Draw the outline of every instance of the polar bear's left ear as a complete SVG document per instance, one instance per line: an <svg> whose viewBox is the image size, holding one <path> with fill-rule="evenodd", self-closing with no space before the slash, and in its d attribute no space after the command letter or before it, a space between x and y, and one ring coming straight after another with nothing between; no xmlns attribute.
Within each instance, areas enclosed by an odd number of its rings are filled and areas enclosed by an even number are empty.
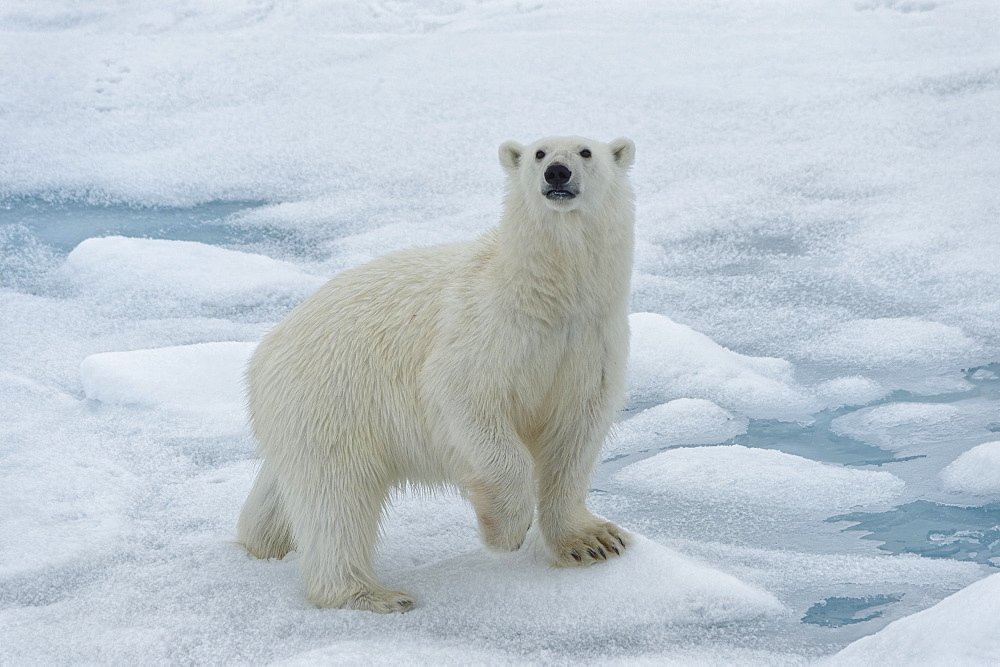
<svg viewBox="0 0 1000 667"><path fill-rule="evenodd" d="M620 138L610 142L609 147L615 162L623 169L628 169L632 164L635 157L635 146L632 140L625 138Z"/></svg>
<svg viewBox="0 0 1000 667"><path fill-rule="evenodd" d="M508 171L516 171L519 165L521 156L524 151L524 146L514 141L508 141L501 144L499 151L499 157L501 165Z"/></svg>

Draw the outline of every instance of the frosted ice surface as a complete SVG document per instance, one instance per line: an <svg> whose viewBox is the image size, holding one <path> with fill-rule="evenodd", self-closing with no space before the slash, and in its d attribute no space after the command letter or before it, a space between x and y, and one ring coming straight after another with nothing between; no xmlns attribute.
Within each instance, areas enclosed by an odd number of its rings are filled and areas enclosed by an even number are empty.
<svg viewBox="0 0 1000 667"><path fill-rule="evenodd" d="M795 383L793 365L783 359L746 356L727 349L692 328L675 322L668 317L652 313L637 313L630 316L631 340L629 371L629 391L632 402L654 401L659 402L683 398L699 398L711 401L726 409L757 418L790 418L807 416L813 404L805 389Z"/></svg>
<svg viewBox="0 0 1000 667"><path fill-rule="evenodd" d="M821 334L804 344L811 359L827 364L869 368L876 367L897 367L909 365L931 365L941 361L968 359L978 352L976 341L965 335L960 327L910 317L904 318L861 319L844 322Z"/></svg>
<svg viewBox="0 0 1000 667"><path fill-rule="evenodd" d="M887 449L898 451L910 450L948 439L954 435L956 424L960 422L962 414L959 408L950 404L907 402L897 402L860 410L834 419L830 429L839 434L848 436Z"/></svg>
<svg viewBox="0 0 1000 667"><path fill-rule="evenodd" d="M158 408L193 413L209 413L221 418L242 419L244 398L243 374L256 343L217 342L162 348L93 354L84 359L80 370L83 387L87 398L109 404Z"/></svg>
<svg viewBox="0 0 1000 667"><path fill-rule="evenodd" d="M79 244L66 259L61 271L85 296L98 302L102 310L124 308L133 316L165 313L174 314L209 308L250 306L275 300L300 300L322 284L326 278L307 274L294 264L259 255L222 248L197 242L113 237L87 239Z"/></svg>
<svg viewBox="0 0 1000 667"><path fill-rule="evenodd" d="M496 558L482 551L431 564L405 574L405 585L419 598L434 622L462 629L462 635L529 637L543 633L555 638L585 636L588 642L599 642L623 633L670 625L709 625L753 619L782 612L783 606L771 594L638 535L622 556L583 570L554 568L537 532L531 530L525 548L515 554ZM619 601L613 613L594 613L613 599Z"/></svg>
<svg viewBox="0 0 1000 667"><path fill-rule="evenodd" d="M664 452L625 467L613 476L616 483L633 492L681 498L704 503L749 506L777 515L820 514L833 510L887 502L900 495L904 487L904 482L889 472L862 470L822 463L777 451L730 445L723 446L679 448Z"/></svg>
<svg viewBox="0 0 1000 667"><path fill-rule="evenodd" d="M851 666L858 665L995 665L1000 655L1000 574L994 574L969 586L929 608L894 622L873 635L861 638L822 664Z"/></svg>
<svg viewBox="0 0 1000 667"><path fill-rule="evenodd" d="M976 495L1000 495L1000 440L981 444L963 453L943 470L940 475L944 488L948 491L968 493Z"/></svg>
<svg viewBox="0 0 1000 667"><path fill-rule="evenodd" d="M680 398L647 409L618 424L606 444L603 453L606 458L659 447L683 445L710 444L720 443L746 432L749 419L731 414L710 401L703 399Z"/></svg>
<svg viewBox="0 0 1000 667"><path fill-rule="evenodd" d="M887 395L888 391L884 386L864 376L857 375L836 378L822 382L815 387L816 398L821 406L828 407L833 407L866 405Z"/></svg>

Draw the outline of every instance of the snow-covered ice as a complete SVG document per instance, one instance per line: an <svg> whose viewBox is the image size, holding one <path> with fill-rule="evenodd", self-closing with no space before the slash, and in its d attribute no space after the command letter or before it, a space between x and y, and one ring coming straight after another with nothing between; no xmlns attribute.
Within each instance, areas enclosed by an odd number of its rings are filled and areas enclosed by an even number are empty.
<svg viewBox="0 0 1000 667"><path fill-rule="evenodd" d="M207 413L216 419L236 423L236 431L244 419L242 406L244 401L243 374L255 344L232 342L216 342L172 347L95 354L84 358L80 371L82 386L87 398L111 405L141 406L185 413Z"/></svg>
<svg viewBox="0 0 1000 667"><path fill-rule="evenodd" d="M822 664L837 665L885 665L889 664L912 665L982 665L995 664L1000 654L1000 572L979 581L925 610L894 622L876 634L858 640Z"/></svg>
<svg viewBox="0 0 1000 667"><path fill-rule="evenodd" d="M963 453L955 460L942 470L940 475L945 489L949 491L970 493L976 495L1000 496L1000 441L993 441L979 445Z"/></svg>
<svg viewBox="0 0 1000 667"><path fill-rule="evenodd" d="M647 409L623 422L614 430L603 451L606 458L667 446L721 443L747 431L748 418L733 415L707 399L679 398Z"/></svg>
<svg viewBox="0 0 1000 667"><path fill-rule="evenodd" d="M609 3L592 0L319 1L10 0L0 5L0 317L0 663L467 663L800 664L832 656L841 664L992 663L997 655L996 568L1000 563L996 436L1000 428L1000 44L1000 5L989 0ZM481 550L470 506L454 493L401 492L387 516L378 568L385 579L420 596L420 606L395 618L312 608L303 600L295 553L280 561L254 561L233 544L235 521L256 470L239 381L247 357L262 334L332 274L397 248L471 238L495 222L503 190L497 145L563 133L636 140L637 217L628 403L596 469L590 505L637 534L635 549L619 562L582 571L550 571L535 546L499 560Z"/></svg>
<svg viewBox="0 0 1000 667"><path fill-rule="evenodd" d="M637 494L662 495L687 501L686 506L699 503L709 507L729 505L761 512L793 515L818 514L824 516L859 505L875 505L887 502L899 496L904 486L903 481L888 472L860 470L826 464L777 451L729 445L706 447L684 447L666 451L623 468L614 476L617 483Z"/></svg>
<svg viewBox="0 0 1000 667"><path fill-rule="evenodd" d="M812 405L803 389L795 383L793 365L783 359L746 356L724 348L704 335L663 315L652 313L635 313L630 316L631 340L629 372L629 391L632 402L665 401L687 397L706 399L751 417L762 418L803 417L808 415Z"/></svg>

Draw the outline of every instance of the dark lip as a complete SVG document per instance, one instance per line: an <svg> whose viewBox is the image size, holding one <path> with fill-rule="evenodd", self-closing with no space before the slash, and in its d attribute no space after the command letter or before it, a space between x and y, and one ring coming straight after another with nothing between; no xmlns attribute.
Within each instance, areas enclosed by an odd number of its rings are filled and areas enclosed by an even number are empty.
<svg viewBox="0 0 1000 667"><path fill-rule="evenodd" d="M554 189L546 192L545 194L546 198L554 200L562 200L571 199L577 197L576 193L568 190L560 189Z"/></svg>

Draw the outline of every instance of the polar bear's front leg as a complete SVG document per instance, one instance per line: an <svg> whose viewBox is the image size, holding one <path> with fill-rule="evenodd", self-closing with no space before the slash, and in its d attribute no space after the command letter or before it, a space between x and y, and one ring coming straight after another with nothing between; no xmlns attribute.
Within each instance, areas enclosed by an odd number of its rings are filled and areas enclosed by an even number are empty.
<svg viewBox="0 0 1000 667"><path fill-rule="evenodd" d="M487 547L496 552L516 551L521 545L534 518L535 506L533 462L530 454L511 428L489 426L466 419L462 431L467 441L463 449L468 468L463 485L475 509L482 540Z"/></svg>
<svg viewBox="0 0 1000 667"><path fill-rule="evenodd" d="M553 420L560 425L543 434L536 456L539 497L538 512L540 530L556 565L567 567L587 565L620 555L629 544L628 534L615 524L591 513L585 505L594 466L610 424L610 415L598 408L601 404L596 402L570 413L578 416L573 419Z"/></svg>

